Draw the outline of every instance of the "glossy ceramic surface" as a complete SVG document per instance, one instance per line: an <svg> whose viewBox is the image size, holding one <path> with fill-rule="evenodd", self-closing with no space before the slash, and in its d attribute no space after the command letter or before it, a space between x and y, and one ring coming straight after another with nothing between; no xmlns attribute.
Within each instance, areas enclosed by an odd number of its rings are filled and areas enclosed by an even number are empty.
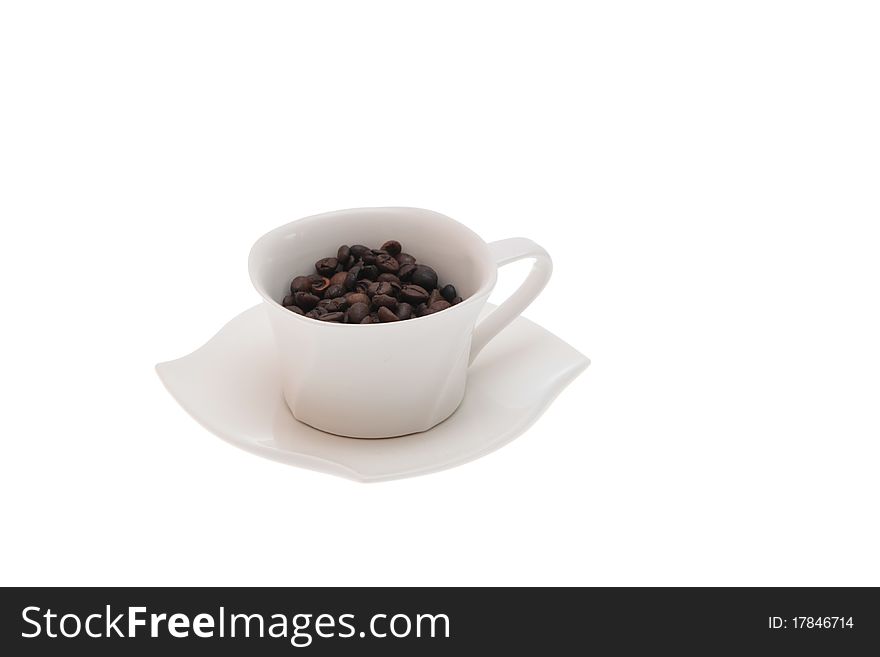
<svg viewBox="0 0 880 657"><path fill-rule="evenodd" d="M262 304L244 312L229 322L204 346L185 357L157 365L157 372L170 393L193 418L219 437L243 449L280 462L366 482L380 481L424 474L456 466L483 456L510 442L534 423L561 391L589 365L588 359L563 341L527 319L518 317L484 348L468 370L466 394L458 409L446 420L426 432L383 440L361 440L324 433L294 419L284 400L276 345ZM482 314L494 308L488 303Z"/></svg>
<svg viewBox="0 0 880 657"><path fill-rule="evenodd" d="M312 216L283 225L260 238L251 250L248 267L252 282L264 300L264 308L275 339L285 401L296 418L320 430L344 436L364 438L384 438L425 431L448 417L459 405L464 395L469 365L484 346L541 292L553 269L547 252L526 238L513 238L488 244L467 227L441 214L424 209L387 207L344 210ZM366 325L350 325L321 322L292 313L280 305L294 275L314 272L314 261L335 252L341 240L375 247L390 239L400 240L405 250L436 270L442 283L452 282L465 301L439 313L407 321ZM498 266L524 258L534 259L535 265L519 289L479 326L474 326L496 281Z"/></svg>

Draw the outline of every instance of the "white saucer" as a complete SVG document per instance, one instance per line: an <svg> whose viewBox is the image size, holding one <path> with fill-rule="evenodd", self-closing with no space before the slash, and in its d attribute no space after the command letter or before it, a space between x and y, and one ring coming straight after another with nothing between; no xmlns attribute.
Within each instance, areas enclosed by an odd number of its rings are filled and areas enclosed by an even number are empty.
<svg viewBox="0 0 880 657"><path fill-rule="evenodd" d="M518 318L487 345L470 367L465 398L453 416L426 432L391 439L367 440L346 438L327 434L295 420L283 400L275 358L275 349L264 307L257 305L234 318L201 348L182 358L155 366L167 390L193 418L219 437L243 449L280 462L366 482L379 481L426 474L474 460L510 442L535 422L560 392L590 364L588 359L563 341L527 319ZM494 308L489 303L485 313Z"/></svg>

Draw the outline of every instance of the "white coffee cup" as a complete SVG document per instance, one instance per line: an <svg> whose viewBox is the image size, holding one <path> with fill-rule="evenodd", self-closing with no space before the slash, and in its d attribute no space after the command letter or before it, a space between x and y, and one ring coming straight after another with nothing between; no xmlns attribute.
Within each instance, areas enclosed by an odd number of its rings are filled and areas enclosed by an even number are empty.
<svg viewBox="0 0 880 657"><path fill-rule="evenodd" d="M442 214L418 208L391 207L341 210L300 219L269 232L256 242L249 255L249 273L256 290L262 295L277 345L284 398L295 418L325 432L355 438L385 438L425 431L450 416L463 401L468 366L483 347L533 301L548 281L553 267L546 250L524 237L487 243L467 227ZM316 260L334 255L341 244L362 244L375 248L389 240L398 240L406 251L437 271L441 284L452 283L464 301L445 310L419 318L396 322L358 325L323 322L297 315L280 305L294 276L313 273ZM498 266L528 257L536 261L525 281L510 297L477 325L477 318L496 282Z"/></svg>

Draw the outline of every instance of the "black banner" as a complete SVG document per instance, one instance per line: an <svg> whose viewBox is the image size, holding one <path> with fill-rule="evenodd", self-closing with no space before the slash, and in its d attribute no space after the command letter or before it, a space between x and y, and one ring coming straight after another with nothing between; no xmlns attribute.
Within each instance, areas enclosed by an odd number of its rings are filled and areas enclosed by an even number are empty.
<svg viewBox="0 0 880 657"><path fill-rule="evenodd" d="M479 650L499 654L573 654L599 647L624 654L642 654L647 646L665 654L713 654L720 650L742 650L744 654L861 654L880 645L880 600L876 588L755 588L587 589L511 588L489 589L433 588L8 588L2 590L0 647L5 655L66 654L75 649L94 656L137 653L170 655L211 654L343 655L348 654L420 655L467 654Z"/></svg>

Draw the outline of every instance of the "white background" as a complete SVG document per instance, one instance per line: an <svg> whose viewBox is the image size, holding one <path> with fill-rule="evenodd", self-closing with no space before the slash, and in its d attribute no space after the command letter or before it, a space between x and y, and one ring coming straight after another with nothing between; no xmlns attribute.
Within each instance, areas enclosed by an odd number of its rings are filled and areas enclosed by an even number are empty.
<svg viewBox="0 0 880 657"><path fill-rule="evenodd" d="M3 282L0 513L3 584L778 585L880 585L878 522L880 400L880 194L880 20L871 3L765 2L444 2L5 2L0 10L0 264ZM258 298L246 278L246 255L253 240L275 225L316 212L367 205L415 205L450 214L488 239L529 236L552 252L557 270L544 294L526 313L593 359L593 364L522 438L481 460L443 473L385 484L363 485L270 462L237 450L200 428L164 391L153 364L185 355ZM499 299L523 269L504 272Z"/></svg>

